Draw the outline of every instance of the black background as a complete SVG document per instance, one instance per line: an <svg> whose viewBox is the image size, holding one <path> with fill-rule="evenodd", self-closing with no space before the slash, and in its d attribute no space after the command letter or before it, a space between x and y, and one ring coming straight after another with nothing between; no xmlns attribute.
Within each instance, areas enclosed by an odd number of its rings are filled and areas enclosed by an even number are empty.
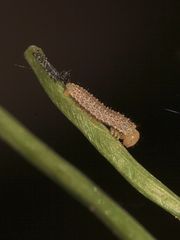
<svg viewBox="0 0 180 240"><path fill-rule="evenodd" d="M136 122L141 133L141 138L138 144L129 151L137 160L154 175L176 193L179 194L180 173L180 155L179 151L180 141L180 83L180 6L179 1L173 1L111 0L71 1L67 0L55 1L35 1L10 1L2 2L0 8L0 69L1 73L0 82L0 104L17 117L20 121L65 158L84 172L130 213L142 223L157 239L177 239L180 234L178 221L172 216L146 199L128 184L116 171L89 143L82 135L54 106L43 91L36 78L23 57L24 50L30 45L35 44L43 49L52 63L59 69L72 69L72 81L84 86L107 105L126 114ZM32 239L66 239L70 240L79 239L106 239L111 240L116 239L108 229L85 208L64 191L27 163L23 158L0 140L0 216L1 220L0 239ZM165 109L172 109L179 113L173 113Z"/></svg>

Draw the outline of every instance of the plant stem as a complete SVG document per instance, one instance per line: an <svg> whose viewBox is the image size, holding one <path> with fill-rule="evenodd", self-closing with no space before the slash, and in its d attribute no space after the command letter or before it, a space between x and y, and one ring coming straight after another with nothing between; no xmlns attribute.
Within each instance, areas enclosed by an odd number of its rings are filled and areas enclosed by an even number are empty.
<svg viewBox="0 0 180 240"><path fill-rule="evenodd" d="M93 212L97 216L108 226L115 235L122 239L129 240L131 239L136 240L153 240L154 238L134 219L124 210L101 190L90 180L78 170L69 163L59 156L24 127L0 106L0 137L29 161L33 165L40 170L59 185L64 187L64 189L73 195Z"/></svg>
<svg viewBox="0 0 180 240"><path fill-rule="evenodd" d="M65 87L63 82L57 81L53 81L46 71L33 55L34 53L39 52L44 55L41 49L35 46L30 46L25 52L25 57L37 76L42 86L52 101L58 108L87 138L102 155L113 165L116 170L120 172L123 177L141 193L146 197L173 215L180 220L180 198L145 169L134 159L122 145L121 143L111 136L108 129L102 124L91 117L91 116L78 106L78 104L72 99L64 94Z"/></svg>

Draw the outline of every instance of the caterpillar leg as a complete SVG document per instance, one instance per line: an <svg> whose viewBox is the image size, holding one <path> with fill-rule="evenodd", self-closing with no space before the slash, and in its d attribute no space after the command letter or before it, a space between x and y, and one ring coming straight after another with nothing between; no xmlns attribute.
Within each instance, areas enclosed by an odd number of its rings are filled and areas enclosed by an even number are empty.
<svg viewBox="0 0 180 240"><path fill-rule="evenodd" d="M110 127L110 131L111 135L117 139L117 140L121 139L122 141L124 139L124 135L114 128L112 127Z"/></svg>

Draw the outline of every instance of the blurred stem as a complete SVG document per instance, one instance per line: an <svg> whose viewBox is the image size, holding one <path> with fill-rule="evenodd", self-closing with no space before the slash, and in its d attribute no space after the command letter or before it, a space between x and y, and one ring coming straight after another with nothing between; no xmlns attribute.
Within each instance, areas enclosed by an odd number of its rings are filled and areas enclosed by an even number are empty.
<svg viewBox="0 0 180 240"><path fill-rule="evenodd" d="M132 239L137 240L153 240L154 238L134 219L124 210L121 208L109 197L84 175L69 163L59 156L24 127L0 106L0 137L23 156L32 164L53 180L59 185L64 187L68 192L72 194L85 205L109 227L114 234L122 239L128 240Z"/></svg>
<svg viewBox="0 0 180 240"><path fill-rule="evenodd" d="M35 46L30 46L25 52L25 57L28 62L37 76L42 86L50 98L60 111L62 111L67 118L81 131L100 153L113 165L116 170L120 172L125 179L141 193L146 197L173 215L180 220L180 198L145 169L134 159L122 145L121 143L111 136L108 129L102 124L94 119L87 113L78 106L74 100L64 94L64 86L63 82L57 81L53 81L49 76L47 72L41 65L34 56L33 53L39 52L44 55L43 51L39 48Z"/></svg>

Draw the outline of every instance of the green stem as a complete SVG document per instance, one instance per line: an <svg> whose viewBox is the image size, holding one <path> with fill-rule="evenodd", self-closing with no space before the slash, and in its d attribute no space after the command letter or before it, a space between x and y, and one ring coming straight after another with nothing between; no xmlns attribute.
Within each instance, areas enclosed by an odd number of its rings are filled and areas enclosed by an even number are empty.
<svg viewBox="0 0 180 240"><path fill-rule="evenodd" d="M32 53L41 52L39 53L44 54L41 49L35 46L30 46L25 52L25 57L34 71L38 78L42 86L55 105L62 111L65 115L87 138L102 155L113 165L115 169L121 173L123 177L141 193L146 197L173 215L180 220L180 198L157 179L153 176L136 161L120 143L120 142L113 138L106 127L102 124L95 120L88 114L83 110L69 97L64 95L64 85L62 82L54 81L49 76L47 72L37 60Z"/></svg>
<svg viewBox="0 0 180 240"><path fill-rule="evenodd" d="M121 208L109 197L90 180L78 170L54 152L32 134L0 106L0 137L23 156L32 164L48 176L58 184L64 187L69 192L72 194L85 205L109 227L119 238L127 240L133 239L136 240L153 240L154 238L134 219L124 210Z"/></svg>

